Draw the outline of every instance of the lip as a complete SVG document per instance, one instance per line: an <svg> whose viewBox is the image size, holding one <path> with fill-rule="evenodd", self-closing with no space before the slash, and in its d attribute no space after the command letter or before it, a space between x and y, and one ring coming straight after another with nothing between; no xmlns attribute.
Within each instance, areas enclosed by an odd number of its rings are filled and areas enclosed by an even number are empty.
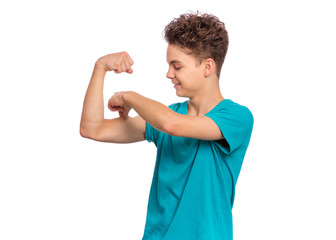
<svg viewBox="0 0 336 240"><path fill-rule="evenodd" d="M176 88L180 86L182 84L180 83L172 83L174 84L174 88Z"/></svg>

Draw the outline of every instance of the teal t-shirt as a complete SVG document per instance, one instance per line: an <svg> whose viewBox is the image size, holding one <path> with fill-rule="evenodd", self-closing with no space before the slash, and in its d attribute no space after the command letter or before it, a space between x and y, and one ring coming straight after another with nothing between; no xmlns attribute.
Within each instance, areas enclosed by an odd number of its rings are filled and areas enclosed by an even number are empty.
<svg viewBox="0 0 336 240"><path fill-rule="evenodd" d="M250 139L253 125L253 116L247 108L226 98L205 115L211 118L218 126L222 132L225 140L211 141L172 136L157 130L147 123L145 137L150 142L154 142L157 148L157 156L148 204L147 216L143 240L232 240L232 209L235 192L235 186ZM168 106L177 113L187 115L188 101Z"/></svg>

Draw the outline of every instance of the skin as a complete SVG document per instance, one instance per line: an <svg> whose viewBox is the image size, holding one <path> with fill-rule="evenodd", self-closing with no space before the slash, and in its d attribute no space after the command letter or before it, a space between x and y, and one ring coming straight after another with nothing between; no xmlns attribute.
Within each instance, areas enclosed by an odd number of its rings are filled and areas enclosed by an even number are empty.
<svg viewBox="0 0 336 240"><path fill-rule="evenodd" d="M108 108L112 111L118 111L120 118L108 119L104 119L103 92L104 79L107 71L113 71L118 74L123 73L133 74L132 67L133 61L127 52L110 54L102 57L96 62L84 101L80 128L80 132L83 137L98 141L118 143L130 143L145 140L146 121L157 129L171 135L208 140L218 140L224 138L217 125L210 118L203 116L224 99L220 93L219 82L216 72L216 64L211 58L200 61L193 56L187 54L183 51L178 46L169 44L167 50L167 60L169 67L166 77L171 80L178 96L189 98L188 113L187 115L178 114L164 105L158 102L147 98L135 92L130 91L124 92L117 92L108 100ZM128 114L132 108L140 115L132 119Z"/></svg>

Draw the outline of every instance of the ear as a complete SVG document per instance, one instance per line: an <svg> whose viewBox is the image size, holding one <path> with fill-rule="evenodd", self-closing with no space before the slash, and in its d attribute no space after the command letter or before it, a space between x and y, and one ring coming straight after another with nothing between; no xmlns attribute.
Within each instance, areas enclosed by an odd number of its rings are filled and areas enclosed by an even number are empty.
<svg viewBox="0 0 336 240"><path fill-rule="evenodd" d="M216 65L213 59L211 58L209 58L204 60L204 73L205 77L208 77L214 73L216 68Z"/></svg>

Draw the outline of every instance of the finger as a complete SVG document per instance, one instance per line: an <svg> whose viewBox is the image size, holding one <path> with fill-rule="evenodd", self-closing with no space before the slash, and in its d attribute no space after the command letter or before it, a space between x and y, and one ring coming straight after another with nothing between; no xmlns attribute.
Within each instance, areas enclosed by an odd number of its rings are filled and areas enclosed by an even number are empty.
<svg viewBox="0 0 336 240"><path fill-rule="evenodd" d="M109 110L114 111L119 110L117 109L121 107L120 106L114 105L114 99L112 96L109 100L107 105Z"/></svg>
<svg viewBox="0 0 336 240"><path fill-rule="evenodd" d="M122 73L123 71L121 66L119 64L119 66L115 68L114 72L118 74Z"/></svg>
<svg viewBox="0 0 336 240"><path fill-rule="evenodd" d="M129 70L133 64L133 60L132 60L127 52L124 52L122 56L122 61L120 63L121 67L122 68L118 70L121 72L127 72L129 73L133 71L131 70Z"/></svg>
<svg viewBox="0 0 336 240"><path fill-rule="evenodd" d="M126 72L129 73L133 73L133 69L131 67L134 63L132 59L128 53L126 51L126 56L125 54L126 59L125 59L127 66Z"/></svg>
<svg viewBox="0 0 336 240"><path fill-rule="evenodd" d="M127 66L126 72L130 74L134 72L133 71L132 67L133 63L129 62L128 61Z"/></svg>
<svg viewBox="0 0 336 240"><path fill-rule="evenodd" d="M119 113L119 116L124 119L127 119L127 115L129 114L126 113L124 108L122 108Z"/></svg>
<svg viewBox="0 0 336 240"><path fill-rule="evenodd" d="M118 111L120 119L121 118L123 118L123 115L121 111Z"/></svg>
<svg viewBox="0 0 336 240"><path fill-rule="evenodd" d="M121 63L123 64L121 66L122 72L126 72L129 67L127 62L125 61Z"/></svg>
<svg viewBox="0 0 336 240"><path fill-rule="evenodd" d="M127 67L125 72L130 73L130 69L133 69L131 67L132 65L130 61L128 60L126 64L126 68Z"/></svg>
<svg viewBox="0 0 336 240"><path fill-rule="evenodd" d="M122 51L122 56L126 61L132 65L133 63L132 64L133 61L128 53L129 52L124 51L123 53Z"/></svg>
<svg viewBox="0 0 336 240"><path fill-rule="evenodd" d="M113 106L111 102L111 98L110 98L107 105L109 110L113 111L112 110Z"/></svg>
<svg viewBox="0 0 336 240"><path fill-rule="evenodd" d="M129 69L128 68L126 72L130 74L134 73L133 72L133 70L134 69L130 68Z"/></svg>
<svg viewBox="0 0 336 240"><path fill-rule="evenodd" d="M108 104L107 105L110 110L113 111L114 107L113 101L113 97L112 97L108 100Z"/></svg>
<svg viewBox="0 0 336 240"><path fill-rule="evenodd" d="M114 106L109 106L109 110L110 110L114 112L118 110L118 108Z"/></svg>
<svg viewBox="0 0 336 240"><path fill-rule="evenodd" d="M125 119L127 119L128 115L128 111L124 110L123 113L124 120Z"/></svg>
<svg viewBox="0 0 336 240"><path fill-rule="evenodd" d="M116 65L116 69L115 72L118 73L126 72L126 71L128 68L126 63L124 60L120 62Z"/></svg>
<svg viewBox="0 0 336 240"><path fill-rule="evenodd" d="M115 73L121 73L122 71L122 62L116 62L114 65L114 69L113 69Z"/></svg>
<svg viewBox="0 0 336 240"><path fill-rule="evenodd" d="M127 54L127 58L128 62L131 66L135 63L134 62L130 56L131 55Z"/></svg>
<svg viewBox="0 0 336 240"><path fill-rule="evenodd" d="M116 68L113 69L114 73L118 74L122 73Z"/></svg>

